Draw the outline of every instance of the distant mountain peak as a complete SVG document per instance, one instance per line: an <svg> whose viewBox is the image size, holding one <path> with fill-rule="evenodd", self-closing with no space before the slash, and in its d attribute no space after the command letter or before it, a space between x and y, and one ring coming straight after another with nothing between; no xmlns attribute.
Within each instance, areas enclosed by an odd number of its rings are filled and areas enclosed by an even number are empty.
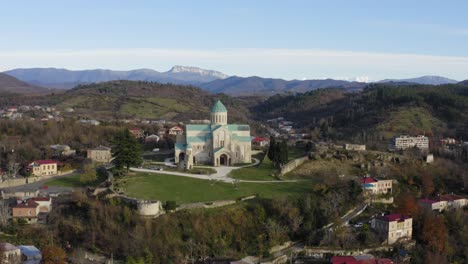
<svg viewBox="0 0 468 264"><path fill-rule="evenodd" d="M224 79L229 77L229 76L221 72L212 70L207 70L196 67L186 66L176 65L171 68L168 72L169 73L191 73L198 74L204 76L212 76L218 79Z"/></svg>
<svg viewBox="0 0 468 264"><path fill-rule="evenodd" d="M377 82L380 83L392 82L411 83L422 84L435 85L450 84L457 83L458 81L444 77L440 76L426 75L427 76L415 77L417 78L399 79L387 79Z"/></svg>

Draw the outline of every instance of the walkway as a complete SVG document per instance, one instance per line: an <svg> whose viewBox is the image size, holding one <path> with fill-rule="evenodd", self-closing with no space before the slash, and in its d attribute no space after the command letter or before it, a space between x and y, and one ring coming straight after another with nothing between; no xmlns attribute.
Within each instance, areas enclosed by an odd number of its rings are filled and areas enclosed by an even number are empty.
<svg viewBox="0 0 468 264"><path fill-rule="evenodd" d="M47 186L47 182L51 181L58 178L70 177L76 175L76 174L77 173L74 172L70 173L57 176L53 176L42 179L33 183L26 184L12 187L3 188L3 190L8 192L25 191L35 191L39 189L44 186ZM42 189L46 192L51 193L55 193L72 191L74 189L70 187L50 186L48 186L47 189Z"/></svg>
<svg viewBox="0 0 468 264"><path fill-rule="evenodd" d="M236 167L231 167L223 166L219 167L197 166L195 167L202 168L210 168L216 170L216 173L209 175L205 175L186 173L182 172L166 171L160 171L148 169L138 168L130 168L130 170L138 172L143 172L160 174L187 177L205 180L214 180L229 183L237 183L241 182L250 183L285 183L298 182L297 180L281 181L264 181L246 180L242 180L234 179L227 176L234 170L237 170L243 168L252 167L257 165L261 162L258 159L252 158L254 161L254 163L242 166ZM164 164L166 165L171 161L165 160Z"/></svg>

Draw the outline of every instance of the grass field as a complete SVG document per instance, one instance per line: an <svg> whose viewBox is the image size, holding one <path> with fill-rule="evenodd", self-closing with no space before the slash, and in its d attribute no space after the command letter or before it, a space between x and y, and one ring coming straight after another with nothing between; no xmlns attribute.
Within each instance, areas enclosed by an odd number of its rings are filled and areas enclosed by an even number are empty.
<svg viewBox="0 0 468 264"><path fill-rule="evenodd" d="M128 176L119 180L119 188L123 186L128 196L143 199L155 199L164 201L173 200L179 204L184 203L234 199L251 195L259 194L260 196L269 198L281 196L302 194L308 191L312 188L312 183L245 183L231 184L170 175L139 173L132 176Z"/></svg>
<svg viewBox="0 0 468 264"><path fill-rule="evenodd" d="M272 175L275 174L276 170L272 167L272 162L267 158L269 157L265 157L260 165L251 167L243 168L237 170L233 170L230 174L229 176L232 178L243 180L254 180L265 181L278 180L277 178Z"/></svg>
<svg viewBox="0 0 468 264"><path fill-rule="evenodd" d="M436 118L427 110L421 107L408 107L406 108L402 108L397 111L390 112L386 120L377 127L377 131L378 129L384 137L388 139L401 134L421 134L430 131L434 132L438 132L443 129L444 125L443 122Z"/></svg>
<svg viewBox="0 0 468 264"><path fill-rule="evenodd" d="M77 175L62 177L57 178L50 181L48 181L43 185L51 186L70 187L83 187L83 185L80 181L80 176L78 173Z"/></svg>

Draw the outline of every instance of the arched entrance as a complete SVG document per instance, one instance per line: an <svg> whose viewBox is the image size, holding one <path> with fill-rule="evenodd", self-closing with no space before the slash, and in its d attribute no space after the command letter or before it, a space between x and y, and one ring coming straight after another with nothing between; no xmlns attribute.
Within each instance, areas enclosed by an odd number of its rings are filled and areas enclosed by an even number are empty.
<svg viewBox="0 0 468 264"><path fill-rule="evenodd" d="M179 163L184 162L185 158L185 153L183 152L182 151L179 155Z"/></svg>
<svg viewBox="0 0 468 264"><path fill-rule="evenodd" d="M219 162L220 160L219 165L224 166L229 166L229 159L228 155L224 154L221 154L220 157Z"/></svg>

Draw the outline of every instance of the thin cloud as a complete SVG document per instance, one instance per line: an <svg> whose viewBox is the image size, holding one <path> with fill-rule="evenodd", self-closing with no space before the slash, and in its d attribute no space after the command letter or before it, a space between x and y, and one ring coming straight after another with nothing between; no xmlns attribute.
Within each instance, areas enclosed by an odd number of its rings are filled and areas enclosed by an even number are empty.
<svg viewBox="0 0 468 264"><path fill-rule="evenodd" d="M52 67L72 69L88 69L101 68L121 70L126 70L140 68L150 68L158 70L166 70L175 65L186 65L219 70L231 75L248 76L254 75L289 79L316 78L325 78L333 76L365 76L372 79L389 78L404 78L422 75L441 75L460 80L468 78L468 57L442 56L415 54L358 52L354 51L311 49L213 49L209 50L197 49L101 49L99 50L68 50L46 51L18 51L0 52L0 69L5 69L39 67Z"/></svg>

